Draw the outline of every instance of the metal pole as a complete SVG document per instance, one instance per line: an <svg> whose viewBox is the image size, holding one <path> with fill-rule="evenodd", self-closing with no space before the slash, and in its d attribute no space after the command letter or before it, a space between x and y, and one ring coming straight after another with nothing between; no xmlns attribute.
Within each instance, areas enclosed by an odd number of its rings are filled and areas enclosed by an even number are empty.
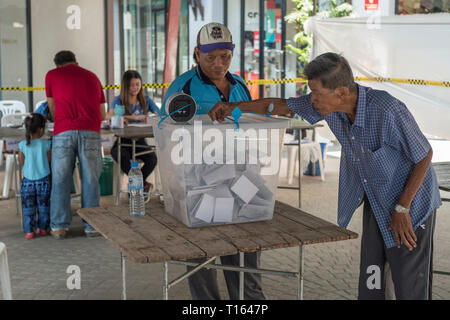
<svg viewBox="0 0 450 320"><path fill-rule="evenodd" d="M311 166L312 176L315 176L316 174L316 163L314 162L312 162ZM312 136L312 141L315 142L316 142L316 135L315 128L313 128L312 131L313 131ZM320 151L320 157L322 153ZM320 143L319 146L320 150L321 149L320 147Z"/></svg>
<svg viewBox="0 0 450 320"><path fill-rule="evenodd" d="M303 300L303 246L299 246L299 261L298 284L298 300Z"/></svg>
<svg viewBox="0 0 450 320"><path fill-rule="evenodd" d="M239 300L244 300L244 273L242 270L239 274ZM241 268L244 267L244 253L242 252L239 253L240 266Z"/></svg>
<svg viewBox="0 0 450 320"><path fill-rule="evenodd" d="M13 153L13 166L14 182L15 196L16 210L16 214L19 214L18 194L17 173L17 169L16 154L16 150L14 150Z"/></svg>
<svg viewBox="0 0 450 320"><path fill-rule="evenodd" d="M216 259L216 256L215 256L211 258L199 265L195 263L192 264L195 265L195 268L187 272L171 282L172 283L168 284L168 288L170 288L174 286L178 283L187 278L193 274L197 272L201 269L208 265Z"/></svg>
<svg viewBox="0 0 450 320"><path fill-rule="evenodd" d="M132 160L133 162L137 160L135 158L136 156L136 141L133 137L132 142Z"/></svg>
<svg viewBox="0 0 450 320"><path fill-rule="evenodd" d="M163 267L163 275L164 279L163 292L163 298L164 300L168 300L168 292L169 288L168 279L168 263L166 262L164 262Z"/></svg>
<svg viewBox="0 0 450 320"><path fill-rule="evenodd" d="M121 180L121 137L118 137L118 141L117 139L118 145L118 164L116 172L116 195L115 204L116 206L120 204L120 194L121 188L120 184Z"/></svg>
<svg viewBox="0 0 450 320"><path fill-rule="evenodd" d="M242 271L247 273L262 274L279 276L288 277L298 277L298 272L281 271L265 269L260 269L244 267L242 268L238 266L220 265L214 264L210 264L204 267L204 268L208 269L212 269L232 271L238 272ZM179 261L173 261L173 260L168 263L180 265L193 266L195 267L199 265L193 262ZM173 285L169 285L170 288Z"/></svg>
<svg viewBox="0 0 450 320"><path fill-rule="evenodd" d="M122 279L122 299L125 300L127 299L126 294L126 260L125 256L124 256L121 251L121 261Z"/></svg>
<svg viewBox="0 0 450 320"><path fill-rule="evenodd" d="M298 184L298 207L301 208L301 179L303 172L302 174L301 163L301 131L300 129L296 129L298 130L298 167L299 171Z"/></svg>

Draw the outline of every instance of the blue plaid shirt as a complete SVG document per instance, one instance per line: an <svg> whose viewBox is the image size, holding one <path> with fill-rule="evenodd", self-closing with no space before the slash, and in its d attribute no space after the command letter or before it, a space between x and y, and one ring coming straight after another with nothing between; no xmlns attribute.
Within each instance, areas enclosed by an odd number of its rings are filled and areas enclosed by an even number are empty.
<svg viewBox="0 0 450 320"><path fill-rule="evenodd" d="M355 211L361 204L366 193L387 248L396 246L394 232L388 230L391 220L391 215L416 163L420 162L428 153L431 147L428 141L422 133L410 112L404 104L386 92L358 85L358 101L355 122L351 124L346 114L338 112L323 116L314 109L311 100L311 95L288 99L287 104L291 110L311 123L315 123L321 120L326 120L330 128L342 146L340 166L338 208L338 224L345 228L348 224ZM435 172L431 165L411 205L410 214L414 230L426 220L430 213L441 205L441 201Z"/></svg>

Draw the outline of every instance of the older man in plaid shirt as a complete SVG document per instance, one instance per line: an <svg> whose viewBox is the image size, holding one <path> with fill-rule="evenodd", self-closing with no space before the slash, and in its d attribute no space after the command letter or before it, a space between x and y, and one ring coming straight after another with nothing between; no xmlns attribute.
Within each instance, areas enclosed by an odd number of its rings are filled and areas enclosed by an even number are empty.
<svg viewBox="0 0 450 320"><path fill-rule="evenodd" d="M271 114L287 114L296 113L311 123L325 120L342 146L339 183L338 222L340 226L346 227L357 208L364 202L359 288L359 299L385 299L384 263L389 262L397 299L431 299L433 240L436 210L441 204L436 175L431 165L432 148L405 105L385 91L376 90L356 84L349 63L341 56L334 53L325 53L312 60L304 69L312 93L298 98L282 99L269 98L243 103L218 103L209 113L212 120L222 121L237 106L244 112L268 113L269 103L275 103ZM375 275L379 276L378 281L372 281Z"/></svg>

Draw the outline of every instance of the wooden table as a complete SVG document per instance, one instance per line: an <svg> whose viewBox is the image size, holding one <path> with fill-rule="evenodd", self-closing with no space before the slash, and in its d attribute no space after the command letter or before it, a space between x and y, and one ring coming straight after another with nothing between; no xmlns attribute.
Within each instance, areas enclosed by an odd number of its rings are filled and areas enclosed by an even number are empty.
<svg viewBox="0 0 450 320"><path fill-rule="evenodd" d="M123 298L126 299L125 257L136 263L145 263L164 262L164 285L163 292L164 298L168 300L168 292L169 288L204 267L216 269L240 271L240 298L244 297L243 286L244 272L258 273L296 277L298 282L298 298L302 300L303 290L303 246L311 244L345 240L357 238L358 234L347 230L276 200L273 219L269 221L195 228L189 228L165 212L163 206L158 200L152 199L147 205L146 211L148 215L141 217L130 216L128 206L123 205L117 206L79 209L78 214L121 251L123 290ZM298 272L244 268L244 252L254 252L289 247L299 247L299 264ZM194 270L187 272L170 283L168 281L168 263L190 265L197 266ZM219 256L236 254L240 253L240 267L211 264ZM180 260L197 258L206 257L206 262L200 265Z"/></svg>
<svg viewBox="0 0 450 320"><path fill-rule="evenodd" d="M299 170L298 187L288 186L278 186L278 188L283 189L291 189L298 190L298 205L301 209L301 179L302 175L301 170L301 130L312 130L313 132L312 140L315 141L316 135L315 129L319 127L323 127L323 124L310 124L306 121L302 120L291 119L291 125L288 129L295 130L293 131L298 131L298 136L299 138L297 142L293 141L294 142L284 145L291 145L298 144L298 164ZM312 168L312 172L315 173L315 165L313 164Z"/></svg>
<svg viewBox="0 0 450 320"><path fill-rule="evenodd" d="M25 128L20 128L0 127L0 139L4 140L11 139L25 139ZM16 210L16 214L19 215L21 211L19 209L19 202L20 194L18 190L17 169L19 169L19 176L21 173L21 168L20 163L17 168L16 155L17 151L13 149L13 157L14 159L13 164L14 184L15 198ZM23 218L21 214L21 225L23 228ZM0 146L2 148L4 147L2 142ZM4 179L7 179L5 171L5 175Z"/></svg>
<svg viewBox="0 0 450 320"><path fill-rule="evenodd" d="M438 163L433 163L432 165L436 173L438 181L439 187L439 189L448 192L450 192L450 162L442 162ZM450 202L450 198L442 198L442 201L445 201Z"/></svg>
<svg viewBox="0 0 450 320"><path fill-rule="evenodd" d="M133 160L135 156L150 152L150 151L141 152L136 154L135 148L140 146L136 146L136 140L141 139L139 138L153 137L153 132L151 127L136 127L131 126L121 129L101 129L101 136L109 136L113 135L119 138L118 144L121 145L120 138L129 138L134 142L131 144L122 144L122 146L131 146L133 151ZM0 127L0 139L25 139L25 131L24 127L18 128ZM18 186L17 177L15 174L14 183L15 187L16 209L16 213L20 214L19 203L20 194L18 191ZM118 191L116 195L116 200L120 196L120 148L119 146L118 159L119 163L116 178ZM53 135L52 131L46 131L45 137L51 139ZM14 172L16 172L16 162L14 162ZM72 198L80 196L80 194L72 195ZM150 146L141 146L148 149ZM14 157L16 154L16 150L14 150ZM18 170L21 171L20 165ZM118 200L116 201L118 205Z"/></svg>

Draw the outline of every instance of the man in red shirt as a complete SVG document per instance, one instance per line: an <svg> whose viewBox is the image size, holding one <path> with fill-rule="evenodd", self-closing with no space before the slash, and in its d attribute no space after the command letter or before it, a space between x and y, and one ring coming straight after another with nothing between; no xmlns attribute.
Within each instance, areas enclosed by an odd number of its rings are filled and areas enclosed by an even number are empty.
<svg viewBox="0 0 450 320"><path fill-rule="evenodd" d="M100 195L99 180L102 168L100 126L105 114L105 98L100 81L95 74L79 66L73 53L69 51L61 51L55 55L54 62L57 68L48 72L45 80L47 100L50 112L54 120L54 133L52 149L52 185L50 209L51 233L56 239L64 239L68 230L72 217L70 207L70 194L72 183L72 176L77 156L81 167L82 193L82 207L86 208L99 206ZM83 220L83 226L87 237L98 235L98 232Z"/></svg>

